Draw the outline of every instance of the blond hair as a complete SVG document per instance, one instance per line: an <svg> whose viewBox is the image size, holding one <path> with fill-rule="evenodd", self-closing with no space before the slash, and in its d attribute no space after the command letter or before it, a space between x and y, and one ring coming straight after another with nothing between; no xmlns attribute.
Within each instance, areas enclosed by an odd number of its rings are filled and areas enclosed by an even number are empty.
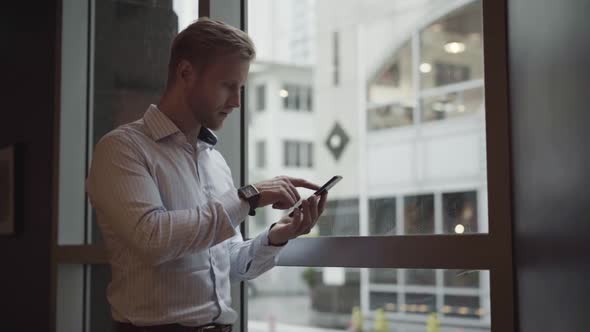
<svg viewBox="0 0 590 332"><path fill-rule="evenodd" d="M174 82L177 66L182 60L186 60L201 70L205 68L215 58L222 55L226 55L235 54L246 60L250 61L254 59L256 54L254 44L248 35L243 31L225 23L217 20L213 20L206 17L201 17L183 30L173 40L170 53L170 58L168 66L168 87Z"/></svg>

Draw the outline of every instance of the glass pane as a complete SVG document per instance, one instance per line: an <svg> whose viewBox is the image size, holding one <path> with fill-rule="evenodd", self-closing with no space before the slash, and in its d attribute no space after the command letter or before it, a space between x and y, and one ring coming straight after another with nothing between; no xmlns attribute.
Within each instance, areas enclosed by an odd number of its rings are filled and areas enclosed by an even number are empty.
<svg viewBox="0 0 590 332"><path fill-rule="evenodd" d="M256 109L259 111L263 111L266 107L266 89L265 85L258 85L256 88Z"/></svg>
<svg viewBox="0 0 590 332"><path fill-rule="evenodd" d="M435 285L435 281L436 279L434 270L418 269L412 269L410 270L406 270L406 284L411 285L427 286L431 285Z"/></svg>
<svg viewBox="0 0 590 332"><path fill-rule="evenodd" d="M89 322L90 332L112 332L116 331L116 325L112 318L111 313L110 305L107 299L107 288L111 280L111 271L109 265L90 265L86 267L90 274L90 278L89 297L90 299L88 308L89 312Z"/></svg>
<svg viewBox="0 0 590 332"><path fill-rule="evenodd" d="M367 126L368 131L410 125L413 123L413 113L415 106L415 91L412 67L412 56L411 41L407 40L391 58L391 63L379 69L376 75L369 79L367 95Z"/></svg>
<svg viewBox="0 0 590 332"><path fill-rule="evenodd" d="M319 235L331 235L348 236L359 235L359 208L357 199L334 199L327 202L327 205L317 224L316 229Z"/></svg>
<svg viewBox="0 0 590 332"><path fill-rule="evenodd" d="M369 235L382 235L395 234L396 228L396 199L395 198L387 198L369 199Z"/></svg>
<svg viewBox="0 0 590 332"><path fill-rule="evenodd" d="M88 82L88 40L89 20L88 13L90 1L65 0L59 5L62 9L61 26L61 69L60 83L61 87L60 100L60 110L59 151L68 152L59 154L59 195L57 244L62 245L77 245L84 244L85 240L86 199L84 182L87 169L86 161L87 109L88 98L86 85L79 82ZM6 188L3 184L0 188Z"/></svg>
<svg viewBox="0 0 590 332"><path fill-rule="evenodd" d="M480 307L480 299L475 296L452 295L448 295L444 297L444 305L443 310L445 311L445 315L451 317L451 316L460 317L478 317L484 313L486 310Z"/></svg>
<svg viewBox="0 0 590 332"><path fill-rule="evenodd" d="M480 285L480 273L476 270L446 270L444 276L444 285L448 287L461 287L478 288Z"/></svg>
<svg viewBox="0 0 590 332"><path fill-rule="evenodd" d="M436 307L436 295L432 293L406 293L405 307L403 304L401 310L407 313L427 313L434 312Z"/></svg>
<svg viewBox="0 0 590 332"><path fill-rule="evenodd" d="M56 298L55 331L72 332L83 331L84 321L84 266L76 264L61 264L57 266L57 279Z"/></svg>
<svg viewBox="0 0 590 332"><path fill-rule="evenodd" d="M256 148L257 158L257 167L262 168L264 168L266 164L266 142L264 141L258 141L257 144Z"/></svg>
<svg viewBox="0 0 590 332"><path fill-rule="evenodd" d="M458 234L469 233L476 233L478 229L477 196L476 191L472 191L468 192L463 192L443 194L443 231L446 233L454 233Z"/></svg>
<svg viewBox="0 0 590 332"><path fill-rule="evenodd" d="M432 234L434 231L434 195L419 195L417 196L410 196L404 197L404 208L405 234Z"/></svg>
<svg viewBox="0 0 590 332"><path fill-rule="evenodd" d="M431 331L452 332L475 332L490 331L489 271L445 270L354 269L333 267L329 268L309 267L277 267L260 277L248 283L248 330L256 332L281 331L384 331L407 332ZM420 285L396 279L402 271L406 276L417 275L425 275L432 276L431 280ZM474 275L481 281L476 285L464 279Z"/></svg>
<svg viewBox="0 0 590 332"><path fill-rule="evenodd" d="M372 283L391 284L396 284L398 281L398 269L373 269L369 271L370 280Z"/></svg>
<svg viewBox="0 0 590 332"><path fill-rule="evenodd" d="M369 296L370 308L371 310L375 310L382 309L388 312L398 312L401 308L397 306L399 301L398 298L398 294L395 292L370 292Z"/></svg>
<svg viewBox="0 0 590 332"><path fill-rule="evenodd" d="M467 114L473 114L482 111L484 106L484 101L483 88L475 88L477 89L462 90L432 97L427 97L422 100L422 118L425 122L450 118L462 117Z"/></svg>
<svg viewBox="0 0 590 332"><path fill-rule="evenodd" d="M352 0L278 1L269 7L267 0L249 0L248 5L248 32L257 47L257 59L251 64L247 91L248 145L248 181L254 183L280 175L302 177L320 185L336 174L344 179L330 191L328 209L310 236L389 236L419 234L458 234L462 229L464 234L487 232L487 189L482 17L481 0L459 2L448 0L417 2L409 6L407 0L356 1ZM267 102L265 112L257 112L256 106L256 86L265 86ZM256 164L256 141L266 140L266 168ZM268 209L266 226L278 220L285 212ZM456 209L462 209L463 216L449 214L449 199L455 199ZM448 194L474 192L475 196L452 197ZM301 189L301 197L307 197L312 192Z"/></svg>
<svg viewBox="0 0 590 332"><path fill-rule="evenodd" d="M58 266L57 313L56 330L62 332L76 332L80 331L101 332L112 332L116 331L116 327L111 315L110 305L107 300L106 293L107 286L110 281L110 269L108 265L77 265L68 264Z"/></svg>
<svg viewBox="0 0 590 332"><path fill-rule="evenodd" d="M94 51L92 67L92 89L93 102L91 106L92 114L92 146L107 132L121 125L141 118L149 105L157 102L166 82L170 44L175 35L198 17L198 0L149 1L135 1L115 0L115 1L94 1ZM91 242L102 242L101 234L94 222Z"/></svg>
<svg viewBox="0 0 590 332"><path fill-rule="evenodd" d="M482 11L481 1L475 1L453 11L430 23L424 30L420 31L421 52L420 65L420 79L422 88L431 88L483 78L483 44Z"/></svg>

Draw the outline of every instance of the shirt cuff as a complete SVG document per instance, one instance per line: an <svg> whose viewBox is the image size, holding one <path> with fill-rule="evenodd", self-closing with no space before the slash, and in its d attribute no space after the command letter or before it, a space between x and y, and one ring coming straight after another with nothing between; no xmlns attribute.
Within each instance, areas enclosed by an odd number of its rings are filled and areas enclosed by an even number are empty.
<svg viewBox="0 0 590 332"><path fill-rule="evenodd" d="M237 227L241 222L245 220L250 208L249 203L244 200L240 199L238 195L237 189L232 189L222 195L218 198L221 202L224 208L227 212L230 218L231 222L234 227Z"/></svg>
<svg viewBox="0 0 590 332"><path fill-rule="evenodd" d="M257 256L264 256L269 257L276 256L286 245L278 246L274 246L269 243L269 233L270 227L268 227L255 238L254 241L257 248Z"/></svg>

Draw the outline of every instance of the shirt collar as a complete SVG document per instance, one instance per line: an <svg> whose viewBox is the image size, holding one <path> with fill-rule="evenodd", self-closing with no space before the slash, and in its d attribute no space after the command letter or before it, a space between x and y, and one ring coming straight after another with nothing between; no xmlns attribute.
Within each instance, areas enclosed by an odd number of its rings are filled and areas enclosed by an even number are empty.
<svg viewBox="0 0 590 332"><path fill-rule="evenodd" d="M151 132L152 138L156 141L180 132L180 129L163 113L156 107L158 106L151 104L144 115L144 121ZM205 127L201 127L198 137L198 140L203 142L210 149L216 145L218 140L216 135L212 131Z"/></svg>

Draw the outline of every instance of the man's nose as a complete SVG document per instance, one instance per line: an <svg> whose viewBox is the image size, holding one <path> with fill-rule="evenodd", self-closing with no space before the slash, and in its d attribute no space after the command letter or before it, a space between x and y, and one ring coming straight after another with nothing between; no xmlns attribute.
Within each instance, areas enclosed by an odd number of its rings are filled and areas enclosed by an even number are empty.
<svg viewBox="0 0 590 332"><path fill-rule="evenodd" d="M239 89L233 93L230 98L229 102L229 106L236 108L239 108L241 104L241 89Z"/></svg>

